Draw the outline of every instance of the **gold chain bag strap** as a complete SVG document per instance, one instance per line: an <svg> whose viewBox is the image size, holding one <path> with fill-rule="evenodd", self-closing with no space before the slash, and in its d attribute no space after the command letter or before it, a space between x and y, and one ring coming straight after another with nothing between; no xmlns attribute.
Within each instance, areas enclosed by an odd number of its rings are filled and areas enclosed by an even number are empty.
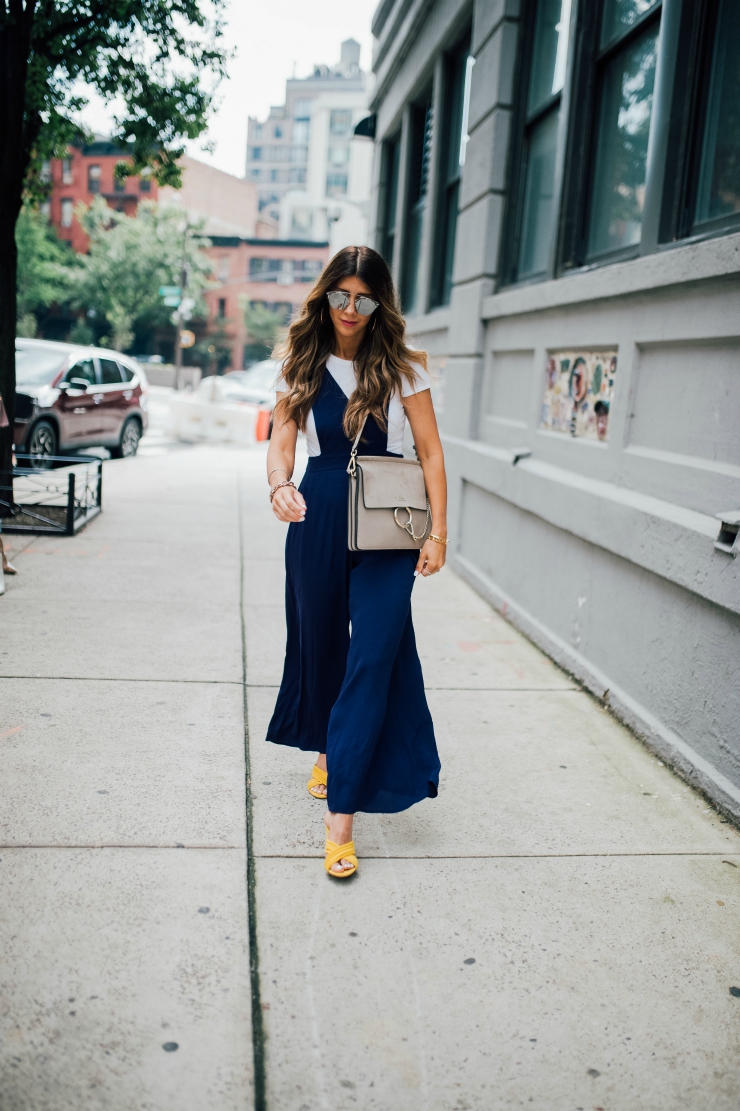
<svg viewBox="0 0 740 1111"><path fill-rule="evenodd" d="M347 471L349 478L348 507L348 548L354 551L400 549L420 549L429 535L431 513L421 465L415 460L382 456L358 456L357 449L364 427L364 423L354 442Z"/></svg>

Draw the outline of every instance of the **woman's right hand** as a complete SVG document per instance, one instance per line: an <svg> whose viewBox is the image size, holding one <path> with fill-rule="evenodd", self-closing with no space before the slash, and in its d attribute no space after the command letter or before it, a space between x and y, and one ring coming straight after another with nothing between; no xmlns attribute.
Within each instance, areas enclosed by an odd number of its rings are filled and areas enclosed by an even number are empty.
<svg viewBox="0 0 740 1111"><path fill-rule="evenodd" d="M291 486L284 486L277 490L273 496L272 505L273 511L279 520L286 523L303 521L306 511L306 504L304 498L297 489Z"/></svg>

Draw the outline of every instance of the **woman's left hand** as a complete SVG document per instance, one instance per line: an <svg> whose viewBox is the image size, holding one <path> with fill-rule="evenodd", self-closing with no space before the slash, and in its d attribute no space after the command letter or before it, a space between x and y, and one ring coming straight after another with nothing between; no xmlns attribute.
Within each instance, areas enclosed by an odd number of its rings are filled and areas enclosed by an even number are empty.
<svg viewBox="0 0 740 1111"><path fill-rule="evenodd" d="M426 577L441 570L445 563L446 559L446 546L435 541L428 539L425 543L420 551L416 569L416 573Z"/></svg>

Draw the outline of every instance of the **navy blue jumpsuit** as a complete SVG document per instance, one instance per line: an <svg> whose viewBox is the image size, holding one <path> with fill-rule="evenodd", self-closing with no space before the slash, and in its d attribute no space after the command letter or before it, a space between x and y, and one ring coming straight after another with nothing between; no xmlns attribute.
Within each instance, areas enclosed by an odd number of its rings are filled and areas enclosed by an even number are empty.
<svg viewBox="0 0 740 1111"><path fill-rule="evenodd" d="M413 631L410 602L418 553L409 549L352 553L347 545L348 464L352 445L341 426L347 398L327 369L313 411L321 454L310 458L300 488L308 507L304 521L290 524L286 542L286 596L287 646L282 682L266 740L327 755L329 808L333 812L398 812L437 792L440 764ZM360 455L389 455L386 435L369 416L358 451Z"/></svg>

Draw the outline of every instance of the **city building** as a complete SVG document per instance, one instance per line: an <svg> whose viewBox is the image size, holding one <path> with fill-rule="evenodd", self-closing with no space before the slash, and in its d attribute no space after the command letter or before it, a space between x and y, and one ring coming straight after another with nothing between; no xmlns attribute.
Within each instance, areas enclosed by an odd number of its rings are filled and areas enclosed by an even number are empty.
<svg viewBox="0 0 740 1111"><path fill-rule="evenodd" d="M182 173L182 183L178 191L169 186L159 188L159 198L162 203L178 203L194 225L202 223L204 234L210 236L252 236L257 234L258 212L257 191L253 183L225 172L188 156L183 156L180 161Z"/></svg>
<svg viewBox="0 0 740 1111"><path fill-rule="evenodd" d="M718 803L740 815L740 562L737 555L740 507L740 4L725 0L382 0L373 20L376 134L371 239L389 260L399 283L409 334L430 353L449 476L452 563L477 589L634 728L657 753L695 781Z"/></svg>
<svg viewBox="0 0 740 1111"><path fill-rule="evenodd" d="M92 143L71 145L65 158L51 160L47 170L52 188L44 209L61 240L68 241L77 253L87 253L88 239L75 214L75 208L80 202L88 206L96 196L103 196L110 207L129 216L134 215L140 200L156 200L158 196L157 181L147 174L137 177L130 177L120 180L115 178L115 165L126 158L126 152L104 136L96 136Z"/></svg>
<svg viewBox="0 0 740 1111"><path fill-rule="evenodd" d="M204 295L209 311L210 329L221 328L232 348L231 369L237 369L250 364L249 339L244 321L243 310L245 302L262 304L272 311L281 313L283 321L286 325L304 299L312 283L321 271L329 256L329 242L310 242L305 240L246 238L214 236L208 252L214 260L214 280L217 284Z"/></svg>
<svg viewBox="0 0 740 1111"><path fill-rule="evenodd" d="M350 242L367 242L367 206L370 193L372 146L367 140L353 138L354 127L366 114L368 76L360 68L360 45L351 38L342 44L340 62L336 67L316 66L311 76L287 80L285 105L271 108L267 121L248 120L247 178L258 185L260 212L279 222L281 238L329 240L333 251Z"/></svg>
<svg viewBox="0 0 740 1111"><path fill-rule="evenodd" d="M67 158L52 160L48 167L52 189L45 209L60 238L69 242L79 254L88 250L88 240L74 213L78 203L89 205L96 195L103 196L110 207L129 216L134 216L141 199L180 204L193 223L203 223L204 234L250 236L263 233L273 234L277 227L264 223L260 226L256 188L253 184L186 156L181 159L182 183L178 191L169 186L159 187L155 179L148 174L119 180L115 178L115 165L129 157L126 151L105 137L98 136L93 143L70 146Z"/></svg>

